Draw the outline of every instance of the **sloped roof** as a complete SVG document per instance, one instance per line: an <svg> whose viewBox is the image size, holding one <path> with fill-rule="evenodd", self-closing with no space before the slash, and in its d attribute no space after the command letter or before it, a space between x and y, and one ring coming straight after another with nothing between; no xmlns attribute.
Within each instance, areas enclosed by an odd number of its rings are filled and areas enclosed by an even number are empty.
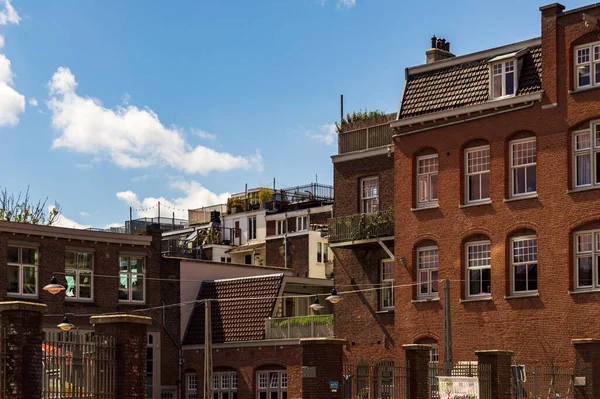
<svg viewBox="0 0 600 399"><path fill-rule="evenodd" d="M271 317L285 276L281 273L261 276L227 279L218 280L202 283L197 299L218 299L222 301L213 301L211 306L213 343L259 340L264 339L265 329L265 319ZM204 344L205 306L200 303L195 306L184 337L183 344L188 345ZM245 298L240 300L227 300L235 298ZM261 298L252 301L248 298Z"/></svg>
<svg viewBox="0 0 600 399"><path fill-rule="evenodd" d="M408 76L400 110L399 119L404 119L483 103L489 100L489 56L479 59L436 69ZM519 77L518 87L516 95L523 95L541 91L541 46L537 45L528 48L522 57L523 64Z"/></svg>

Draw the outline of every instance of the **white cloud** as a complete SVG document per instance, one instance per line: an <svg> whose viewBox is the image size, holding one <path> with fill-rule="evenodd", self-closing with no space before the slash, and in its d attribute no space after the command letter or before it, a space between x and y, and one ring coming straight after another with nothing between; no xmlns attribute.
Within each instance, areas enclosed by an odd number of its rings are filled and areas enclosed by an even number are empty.
<svg viewBox="0 0 600 399"><path fill-rule="evenodd" d="M91 227L90 225L87 225L79 223L74 220L67 217L62 214L60 214L57 220L53 225L53 226L70 228L81 229L87 229ZM49 213L54 207L55 206L49 206L48 211L49 209Z"/></svg>
<svg viewBox="0 0 600 399"><path fill-rule="evenodd" d="M348 9L353 7L356 6L356 0L337 0L336 7L339 8L343 8Z"/></svg>
<svg viewBox="0 0 600 399"><path fill-rule="evenodd" d="M326 124L319 127L319 133L311 131L306 132L307 136L313 139L321 142L327 145L332 145L336 143L337 139L337 134L335 124Z"/></svg>
<svg viewBox="0 0 600 399"><path fill-rule="evenodd" d="M30 99L29 97L28 103L30 106L37 107L38 105L38 101L35 97L31 97Z"/></svg>
<svg viewBox="0 0 600 399"><path fill-rule="evenodd" d="M79 215L83 217L87 217L91 216L88 212L82 211L80 211Z"/></svg>
<svg viewBox="0 0 600 399"><path fill-rule="evenodd" d="M0 6L3 5L3 9L0 9L0 25L15 24L19 24L20 20L19 16L12 6L9 0L0 0Z"/></svg>
<svg viewBox="0 0 600 399"><path fill-rule="evenodd" d="M56 72L48 84L51 96L48 106L52 114L52 126L61 134L53 142L52 148L65 148L78 152L106 158L122 168L137 168L166 165L183 172L206 174L213 171L226 171L236 169L251 169L262 170L262 158L259 152L249 156L238 156L201 146L192 147L185 139L182 131L176 127L165 127L160 121L157 114L148 108L141 109L131 105L121 106L111 109L103 107L99 100L93 98L80 96L76 93L77 83L74 76L68 68L60 67Z"/></svg>
<svg viewBox="0 0 600 399"><path fill-rule="evenodd" d="M192 129L192 133L197 136L204 139L214 140L218 137L216 135L212 134L209 133L200 129Z"/></svg>
<svg viewBox="0 0 600 399"><path fill-rule="evenodd" d="M139 182L146 181L149 177L149 175L147 174L143 174L145 175L137 176L131 179L132 182Z"/></svg>
<svg viewBox="0 0 600 399"><path fill-rule="evenodd" d="M148 197L139 199L137 194L130 190L116 193L117 198L123 201L128 205L136 209L140 209L152 208L136 212L137 217L157 217L157 212L156 204L160 201L161 205L161 212L167 212L170 217L174 211L176 218L188 219L187 209L193 209L212 205L225 204L231 193L225 193L217 194L212 192L204 187L199 183L195 181L177 181L171 184L171 188L179 190L183 192L185 196L169 199L162 197Z"/></svg>

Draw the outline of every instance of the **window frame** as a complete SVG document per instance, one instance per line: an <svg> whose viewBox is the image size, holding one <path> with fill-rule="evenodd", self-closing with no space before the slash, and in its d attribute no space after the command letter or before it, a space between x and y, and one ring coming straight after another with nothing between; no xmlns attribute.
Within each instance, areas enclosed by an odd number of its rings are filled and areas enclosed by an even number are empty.
<svg viewBox="0 0 600 399"><path fill-rule="evenodd" d="M8 252L7 255L7 267L6 271L7 281L7 297L38 298L39 292L38 286L39 284L40 251L38 247L27 245L8 245L7 246L7 253L9 248L18 248L18 263L8 262ZM28 294L23 292L24 279L23 276L25 266L29 268L34 267L35 269L35 294ZM19 272L18 275L18 293L8 292L8 267L18 267ZM23 263L22 252L23 248L35 250L36 254L36 264Z"/></svg>
<svg viewBox="0 0 600 399"><path fill-rule="evenodd" d="M379 310L392 310L395 308L394 299L394 269L395 267L394 260L390 258L385 259L381 259L380 262L379 281L381 285L379 303ZM391 263L392 269L392 279L385 278L384 265L390 263ZM385 301L386 292L391 292L391 305L384 305Z"/></svg>
<svg viewBox="0 0 600 399"><path fill-rule="evenodd" d="M574 291L579 291L600 290L600 274L598 268L600 264L600 229L589 229L587 230L575 231L572 236L573 238L573 256L574 278L574 282L573 287ZM591 257L592 281L592 285L587 285L579 286L579 268L578 259ZM592 247L591 251L586 251L582 252L578 250L578 236L586 235L590 234L592 238L591 247Z"/></svg>
<svg viewBox="0 0 600 399"><path fill-rule="evenodd" d="M283 399L282 393L285 392L287 393L288 389L289 376L287 370L283 370L262 370L256 371L256 398L260 399L260 393L266 393L268 399L272 398L271 397L270 393L276 392L279 399ZM277 383L277 387L272 387L272 384L270 378L271 373L278 373ZM266 386L262 387L260 377L261 374L266 375Z"/></svg>
<svg viewBox="0 0 600 399"><path fill-rule="evenodd" d="M119 303L123 303L142 304L146 303L146 286L147 278L146 280L147 270L147 257L142 255L123 255L119 254L119 280L121 280L122 275L126 275L128 283L128 299L123 299L119 298ZM143 300L133 300L133 294L132 296L133 288L133 283L132 275L136 275L136 277L141 275L143 279L142 291L143 293ZM144 260L144 269L142 273L138 272L131 272L130 264L131 258L139 258ZM125 258L129 258L128 265L128 272L123 272L120 270L121 264L121 258ZM119 284L119 292L121 286Z"/></svg>
<svg viewBox="0 0 600 399"><path fill-rule="evenodd" d="M279 219L281 220L276 220L276 235L284 235L286 232L286 219Z"/></svg>
<svg viewBox="0 0 600 399"><path fill-rule="evenodd" d="M598 162L598 156L600 156L600 121L596 120L590 122L590 126L589 129L579 130L571 132L572 138L572 187L575 189L589 187L600 187L600 176L597 172ZM589 172L590 182L583 184L578 184L578 173L579 171L577 163L578 157L588 155L590 158L589 166L590 168ZM589 147L582 149L577 149L577 137L587 135L589 140Z"/></svg>
<svg viewBox="0 0 600 399"><path fill-rule="evenodd" d="M186 373L185 386L186 399L197 399L198 391L198 377L196 373Z"/></svg>
<svg viewBox="0 0 600 399"><path fill-rule="evenodd" d="M416 205L418 208L423 207L430 207L438 204L439 198L439 158L437 153L434 154L424 155L416 157ZM420 173L420 162L429 159L437 159L437 164L436 171L432 172ZM420 185L421 176L427 176L427 199L422 201L421 200L421 183ZM437 195L434 199L432 196L432 183L431 179L433 175L437 176L436 187L436 191Z"/></svg>
<svg viewBox="0 0 600 399"><path fill-rule="evenodd" d="M509 142L509 174L510 196L511 198L515 198L527 196L531 196L537 194L537 137L533 136L535 137L530 137L518 139L514 139ZM516 166L514 166L514 155L513 150L515 145L524 143L527 142L535 142L535 162ZM527 190L527 168L535 165L535 190L533 191L525 191L524 193L515 193L515 172L517 169L524 168L526 173L525 184L526 190Z"/></svg>
<svg viewBox="0 0 600 399"><path fill-rule="evenodd" d="M475 241L469 241L464 244L465 254L465 270L466 274L465 279L466 284L465 291L467 298L480 298L491 297L491 241L489 240L479 240ZM471 280L470 273L471 270L482 270L489 269L490 271L490 293L481 292L478 294L471 294L470 289ZM469 259L469 247L477 246L480 245L488 245L490 254L489 261L488 265L470 267ZM483 278L481 278L480 284L483 284ZM483 288L480 290L483 291Z"/></svg>
<svg viewBox="0 0 600 399"><path fill-rule="evenodd" d="M379 195L380 191L379 184L379 175L375 176L370 176L364 177L360 179L360 191L359 195L360 199L360 213L364 214L375 213L379 212ZM376 181L376 195L368 196L365 197L365 183L375 181ZM367 203L371 204L370 209L366 209Z"/></svg>
<svg viewBox="0 0 600 399"><path fill-rule="evenodd" d="M438 272L438 279L435 281L439 280L439 247L436 245L432 246L427 246L417 247L416 251L416 260L417 286L416 284L417 292L417 299L430 299L439 297L439 282L438 285L438 291L434 293L431 286L433 281L432 274L434 270ZM424 269L422 270L427 270L428 275L428 279L426 283L422 283L421 278L420 257L421 252L429 251L432 250L437 250L437 267ZM423 284L427 284L428 288L428 293L421 293L421 287Z"/></svg>
<svg viewBox="0 0 600 399"><path fill-rule="evenodd" d="M469 148L464 149L465 193L465 203L470 204L490 201L491 197L491 157L490 144ZM469 172L469 154L475 152L479 151L487 149L488 153L488 168L486 171L478 172ZM482 193L482 177L484 174L488 174L488 190L487 197L483 197L479 199L475 200L470 200L470 182L469 178L473 176L479 176L480 192L480 196Z"/></svg>
<svg viewBox="0 0 600 399"><path fill-rule="evenodd" d="M596 76L595 69L600 67L600 41L596 41L574 47L573 52L573 72L574 86L575 90L585 89L600 86L600 80L596 81ZM590 83L586 85L579 85L579 68L589 66L589 79ZM579 57L578 52L585 49L589 50L589 60L585 62L579 62ZM595 59L595 49L598 49L598 59Z"/></svg>
<svg viewBox="0 0 600 399"><path fill-rule="evenodd" d="M249 216L248 219L248 240L252 240L257 238L257 225L256 227L257 221L257 217L255 216Z"/></svg>
<svg viewBox="0 0 600 399"><path fill-rule="evenodd" d="M511 59L506 59L496 62L490 63L490 91L489 96L491 100L503 99L513 97L516 95L518 87L518 60L515 58L509 58ZM506 75L511 72L513 73L513 94L506 94L507 85L506 80ZM494 96L495 87L494 78L497 76L501 76L502 88L500 96ZM501 64L501 73L499 74L495 73L494 67ZM512 65L512 71L506 71L506 67L510 62Z"/></svg>
<svg viewBox="0 0 600 399"><path fill-rule="evenodd" d="M307 231L308 231L309 221L309 215L302 215L296 217L296 232Z"/></svg>
<svg viewBox="0 0 600 399"><path fill-rule="evenodd" d="M70 296L66 295L68 288L68 283L65 292L65 299L69 301L84 302L93 302L94 300L94 256L94 251L78 250L65 250L65 279L70 273L67 272L67 269L74 270L75 280L75 286L76 296ZM81 298L79 290L80 286L80 278L81 272L77 263L75 268L76 269L67 268L66 261L66 253L74 253L76 257L76 263L78 262L77 256L80 254L86 254L90 256L91 262L91 269L85 270L83 274L89 275L90 279L90 298Z"/></svg>
<svg viewBox="0 0 600 399"><path fill-rule="evenodd" d="M221 399L223 395L221 394L226 393L229 399L234 399L234 393L237 398L238 388L238 375L237 371L213 372L213 392L217 398ZM225 375L227 377L227 386L225 387L223 383ZM217 378L218 382L214 380Z"/></svg>
<svg viewBox="0 0 600 399"><path fill-rule="evenodd" d="M539 291L539 274L538 243L538 239L537 234L526 235L513 237L510 238L510 252L509 256L511 281L510 288L510 294L513 296L526 295L537 294ZM532 290L516 291L515 288L516 279L515 278L515 266L517 266L514 260L514 243L517 241L522 241L531 240L536 239L536 260L535 260L537 280L536 284L538 288L536 290ZM521 262L518 264L529 265L535 262ZM529 285L529 276L527 278L526 284Z"/></svg>

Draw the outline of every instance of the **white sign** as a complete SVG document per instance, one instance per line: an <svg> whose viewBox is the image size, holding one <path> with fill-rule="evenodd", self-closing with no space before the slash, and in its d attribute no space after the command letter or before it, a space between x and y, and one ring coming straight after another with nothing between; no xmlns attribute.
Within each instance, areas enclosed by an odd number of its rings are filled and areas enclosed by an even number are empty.
<svg viewBox="0 0 600 399"><path fill-rule="evenodd" d="M439 386L439 399L479 399L479 383L477 377L454 377L438 376Z"/></svg>

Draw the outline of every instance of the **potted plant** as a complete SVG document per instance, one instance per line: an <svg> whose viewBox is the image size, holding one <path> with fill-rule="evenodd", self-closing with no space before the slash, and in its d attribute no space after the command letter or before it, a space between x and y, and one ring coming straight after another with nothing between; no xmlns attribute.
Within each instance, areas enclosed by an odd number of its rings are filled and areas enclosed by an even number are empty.
<svg viewBox="0 0 600 399"><path fill-rule="evenodd" d="M268 203L272 201L272 190L267 188L261 188L258 193L259 200L261 204L261 209L266 209L268 205Z"/></svg>
<svg viewBox="0 0 600 399"><path fill-rule="evenodd" d="M228 213L233 214L238 213L236 212L241 212L245 209L243 207L243 203L239 198L235 198L233 197L228 199L227 204Z"/></svg>

